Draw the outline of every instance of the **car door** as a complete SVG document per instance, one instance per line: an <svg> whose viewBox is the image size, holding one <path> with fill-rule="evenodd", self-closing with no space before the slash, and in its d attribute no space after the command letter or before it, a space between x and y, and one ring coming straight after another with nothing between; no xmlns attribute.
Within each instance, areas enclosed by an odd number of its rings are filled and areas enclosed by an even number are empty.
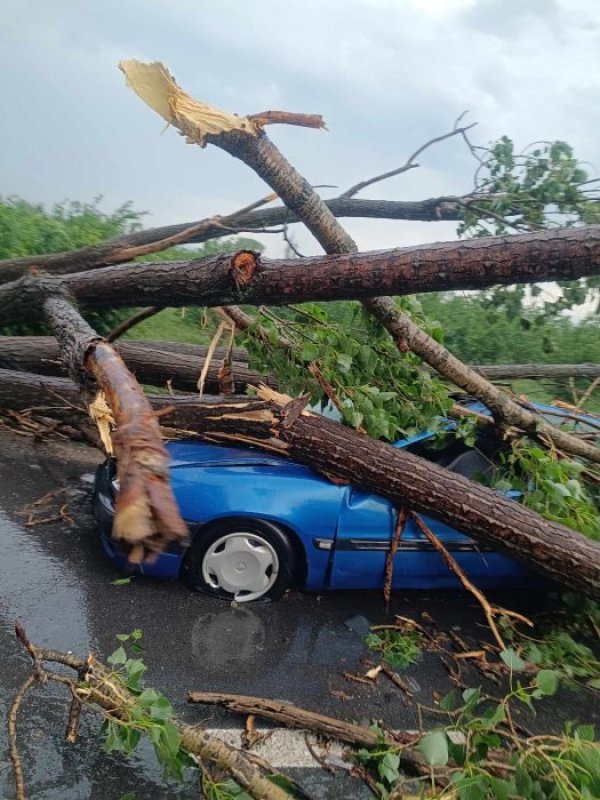
<svg viewBox="0 0 600 800"><path fill-rule="evenodd" d="M398 517L397 511L390 501L348 485L345 490L340 509L330 577L331 589L370 589L383 587L386 561ZM523 567L512 560L471 539L453 528L425 515L421 515L425 523L453 556L467 575L483 588L519 586L531 579L531 574ZM460 581L418 527L410 515L404 527L394 562L392 587L398 589L440 589L461 588Z"/></svg>

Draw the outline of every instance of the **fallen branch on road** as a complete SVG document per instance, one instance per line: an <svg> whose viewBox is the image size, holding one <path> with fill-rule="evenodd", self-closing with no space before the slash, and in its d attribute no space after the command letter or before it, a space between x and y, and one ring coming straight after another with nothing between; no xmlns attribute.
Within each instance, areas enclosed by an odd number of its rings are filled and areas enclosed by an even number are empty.
<svg viewBox="0 0 600 800"><path fill-rule="evenodd" d="M134 691L127 684L126 665L119 659L110 669L91 654L85 659L32 644L22 626L17 622L15 626L16 636L29 654L33 662L32 673L17 693L10 710L8 719L9 751L14 770L17 800L26 800L25 776L17 745L17 715L24 695L35 683L58 682L67 688L73 701L97 713L118 731L135 731L148 734L160 754L160 747L166 748L164 766L176 768L182 754L191 756L201 764L214 767L227 773L256 800L292 800L288 793L266 777L263 770L258 768L246 754L216 737L198 725L191 725L181 722L170 713L168 701L153 690L145 690L136 682ZM66 737L69 742L77 739L78 714L71 706ZM144 699L152 698L161 705L162 715L153 715L151 706ZM77 674L72 677L64 674L63 669L55 670L47 664L70 668ZM133 748L139 739L139 735L132 738Z"/></svg>

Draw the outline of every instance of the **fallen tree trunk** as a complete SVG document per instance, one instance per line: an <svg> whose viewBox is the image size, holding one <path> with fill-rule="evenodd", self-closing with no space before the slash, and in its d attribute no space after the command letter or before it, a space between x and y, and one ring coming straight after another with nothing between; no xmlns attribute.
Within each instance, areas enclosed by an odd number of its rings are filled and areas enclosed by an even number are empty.
<svg viewBox="0 0 600 800"><path fill-rule="evenodd" d="M538 281L569 280L600 274L600 224L583 228L557 230L419 246L367 253L348 252L302 259L261 259L258 254L242 251L234 255L222 254L187 262L133 263L53 278L56 290L67 290L79 301L92 308L115 308L136 305L178 306L193 305L263 304L282 305L291 302L374 298L382 292L397 295L489 287L497 284L508 285ZM35 291L28 276L0 287L0 317L5 325L24 317Z"/></svg>
<svg viewBox="0 0 600 800"><path fill-rule="evenodd" d="M129 340L113 345L140 383L161 387L170 385L173 390L196 391L198 378L205 362L207 347L195 345L179 346L175 343L145 342ZM56 376L63 375L67 372L61 359L58 344L52 337L0 337L0 368L17 370L42 375ZM248 385L256 386L262 383L275 385L274 378L262 376L248 368L246 364L234 361L231 366L235 391L242 394ZM217 348L210 363L205 382L205 391L211 394L217 394L221 391L219 374L222 362L228 352L223 348ZM237 347L233 354L247 356L243 349Z"/></svg>
<svg viewBox="0 0 600 800"><path fill-rule="evenodd" d="M600 598L600 544L541 516L501 494L407 452L378 441L319 416L302 411L303 401L286 402L269 390L265 398L207 398L200 400L193 396L151 398L155 408L173 407L171 413L160 416L162 423L182 435L197 436L210 441L239 446L250 445L294 459L323 473L365 488L391 500L399 507L405 506L438 519L501 551L536 568L548 577L593 597ZM48 396L42 386L23 374L0 372L0 405L31 407ZM12 375L20 382L19 400L11 386ZM58 414L57 409L44 410L43 414ZM57 388L59 379L47 378Z"/></svg>
<svg viewBox="0 0 600 800"><path fill-rule="evenodd" d="M0 283L11 281L20 277L33 266L53 274L67 274L123 262L124 251L178 236L186 232L191 232L181 243L199 243L237 233L259 231L267 227L301 222L298 216L284 206L237 214L234 222L229 221L225 230L222 222L208 220L178 224L139 231L94 245L58 253L28 256L0 260ZM360 199L338 198L324 201L331 213L338 217L429 221L433 222L461 220L470 202L481 202L487 198L468 196L460 197L448 196L415 201L364 200ZM203 231L197 231L203 225Z"/></svg>
<svg viewBox="0 0 600 800"><path fill-rule="evenodd" d="M489 380L520 379L526 378L537 379L557 379L570 377L595 379L600 376L600 364L590 363L580 364L513 364L491 365L473 365L471 368Z"/></svg>
<svg viewBox="0 0 600 800"><path fill-rule="evenodd" d="M263 407L241 405L238 414L233 403L227 404L225 413L221 415L216 404L198 420L186 419L186 427L214 441L254 445L270 451L280 452L325 474L335 476L388 498L399 507L404 506L432 516L521 561L526 561L548 577L594 597L600 597L600 544L556 523L544 519L537 514L503 495L425 460L313 414L298 413L298 400L282 406L275 402Z"/></svg>

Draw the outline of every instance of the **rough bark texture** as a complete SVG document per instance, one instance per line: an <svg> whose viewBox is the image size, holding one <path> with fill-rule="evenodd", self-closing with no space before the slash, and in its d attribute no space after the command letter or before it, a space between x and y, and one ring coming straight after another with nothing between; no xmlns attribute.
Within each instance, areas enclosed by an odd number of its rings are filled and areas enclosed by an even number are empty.
<svg viewBox="0 0 600 800"><path fill-rule="evenodd" d="M190 345L182 350L175 344L166 347L160 342L142 342L130 340L113 345L140 383L163 387L168 383L174 390L195 391L198 378L205 362L207 347ZM56 376L65 374L57 342L51 337L0 337L0 368L31 372L35 374ZM242 394L248 385L275 384L274 378L262 376L249 369L245 363L232 361L232 372L235 391ZM225 348L217 348L211 361L205 381L205 392L212 394L219 394L219 372L222 363L227 354ZM242 349L237 347L235 353L243 357L247 353Z"/></svg>
<svg viewBox="0 0 600 800"><path fill-rule="evenodd" d="M55 278L55 286L64 288L89 307L100 308L139 305L203 305L216 306L241 303L278 305L293 302L373 297L382 292L399 295L456 289L474 289L493 285L546 280L567 280L600 273L600 226L479 239L360 254L350 250L349 238L332 230L338 224L323 204L315 211L315 202L303 194L303 179L299 177L300 187L290 195L301 212L311 209L325 234L322 238L330 250L346 248L344 253L303 259L300 265L297 259L266 260L254 255L255 267L249 279L239 276L250 254L220 255L188 262L130 264ZM6 325L27 315L27 309L39 299L37 280L27 277L0 287L0 317Z"/></svg>
<svg viewBox="0 0 600 800"><path fill-rule="evenodd" d="M175 236L198 226L203 222L189 222L140 231L91 246L58 253L0 260L0 283L15 280L33 266L54 274L65 274L82 271L120 262L122 251L128 248L142 246ZM462 219L465 205L477 198L448 196L414 201L362 200L339 198L323 201L336 217L372 218L439 222L444 220L453 221ZM185 241L189 243L200 243L233 233L250 232L268 227L300 222L299 217L284 206L254 211L237 217L235 225L228 225L228 230L224 231L222 224L210 224L200 233L191 234Z"/></svg>
<svg viewBox="0 0 600 800"><path fill-rule="evenodd" d="M581 364L515 364L493 365L473 365L472 369L489 380L518 379L526 378L539 379L547 379L571 377L587 378L592 379L600 377L600 364L588 363Z"/></svg>
<svg viewBox="0 0 600 800"><path fill-rule="evenodd" d="M120 541L128 551L131 562L140 562L150 553L163 551L170 541L187 539L187 530L179 514L170 485L168 468L169 458L163 444L159 425L151 406L136 381L112 346L103 341L87 324L64 297L51 296L43 302L44 314L56 335L60 346L61 356L75 382L86 389L92 390L95 384L104 391L118 430L113 439L121 487L115 510L113 536Z"/></svg>
<svg viewBox="0 0 600 800"><path fill-rule="evenodd" d="M278 442L284 443L289 456L322 472L346 480L390 499L399 507L406 506L418 512L426 513L519 560L528 562L549 577L595 597L600 597L600 545L565 527L549 521L505 496L411 454L377 441L323 418L302 414L295 419L284 409L276 413L272 424L267 428L265 420L268 408L241 408L238 420L231 404L227 410L224 430L218 418L219 411L217 405L199 422L186 421L188 428L208 433L212 440L226 442L237 441L275 451Z"/></svg>

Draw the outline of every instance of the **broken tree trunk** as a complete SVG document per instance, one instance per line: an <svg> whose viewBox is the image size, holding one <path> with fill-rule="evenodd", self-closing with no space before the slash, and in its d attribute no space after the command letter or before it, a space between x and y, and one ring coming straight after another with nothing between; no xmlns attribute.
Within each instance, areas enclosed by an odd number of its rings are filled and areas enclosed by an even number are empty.
<svg viewBox="0 0 600 800"><path fill-rule="evenodd" d="M600 597L600 544L556 523L549 521L505 496L425 460L313 414L298 413L298 400L283 406L276 399L262 407L242 402L238 414L235 401L228 401L222 416L218 403L201 411L202 418L191 419L196 410L187 409L186 428L214 441L254 445L271 452L278 452L310 466L327 475L332 475L386 497L399 507L405 506L434 517L515 558L533 565L548 577L595 597ZM165 424L176 424L176 411L173 420L167 416Z"/></svg>
<svg viewBox="0 0 600 800"><path fill-rule="evenodd" d="M161 387L170 386L173 390L196 391L199 375L205 363L207 346L193 345L180 347L175 343L148 342L129 340L113 345L140 383ZM56 340L51 337L0 337L0 368L31 372L40 375L58 376L66 373ZM232 361L232 374L235 391L242 394L249 385L257 386L262 383L276 385L274 378L262 376L248 368L246 363ZM216 348L205 379L205 391L211 394L220 394L219 370L227 354L225 348ZM247 356L245 351L237 347L233 355Z"/></svg>
<svg viewBox="0 0 600 800"><path fill-rule="evenodd" d="M186 540L188 531L179 514L170 485L168 468L169 458L163 444L158 421L146 397L116 351L92 330L64 296L51 294L42 300L43 314L58 338L63 362L67 364L69 373L79 386L91 393L95 387L91 377L106 395L118 431L113 438L115 453L118 459L118 471L121 487L115 510L113 534L128 552L131 562L140 562L151 553L160 552L173 540ZM39 291L44 292L42 280Z"/></svg>

